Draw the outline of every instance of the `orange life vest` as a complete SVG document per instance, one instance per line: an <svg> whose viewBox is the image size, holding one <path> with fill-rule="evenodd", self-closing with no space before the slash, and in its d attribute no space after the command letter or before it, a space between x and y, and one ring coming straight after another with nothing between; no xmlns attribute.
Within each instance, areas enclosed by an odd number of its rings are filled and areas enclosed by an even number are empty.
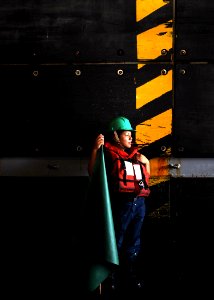
<svg viewBox="0 0 214 300"><path fill-rule="evenodd" d="M149 185L149 174L146 170L145 166L139 161L136 158L138 151L137 147L132 147L128 153L111 144L107 142L105 144L105 153L107 161L107 169L110 174L109 178L110 184L111 189L115 192L123 192L127 193L130 192L134 193L138 196L145 196L143 197L149 196L150 192Z"/></svg>

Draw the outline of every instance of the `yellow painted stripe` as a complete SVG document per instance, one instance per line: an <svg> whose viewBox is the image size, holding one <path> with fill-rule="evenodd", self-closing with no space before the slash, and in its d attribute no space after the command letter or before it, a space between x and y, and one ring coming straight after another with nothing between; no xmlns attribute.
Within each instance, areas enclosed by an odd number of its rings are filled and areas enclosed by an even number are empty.
<svg viewBox="0 0 214 300"><path fill-rule="evenodd" d="M170 175L166 176L151 176L149 180L149 184L150 186L154 186L163 182L166 182L170 180Z"/></svg>
<svg viewBox="0 0 214 300"><path fill-rule="evenodd" d="M137 55L138 59L154 59L159 56L161 55L161 50L165 48L168 52L172 47L172 28L168 28L166 24L162 24L160 25L155 27L151 29L137 35ZM169 21L172 22L172 20Z"/></svg>
<svg viewBox="0 0 214 300"><path fill-rule="evenodd" d="M170 109L150 119L143 122L136 126L136 141L138 144L147 145L152 143L166 136L167 135L171 134L172 118L172 109Z"/></svg>
<svg viewBox="0 0 214 300"><path fill-rule="evenodd" d="M140 69L146 65L147 64L139 64L137 65L138 69Z"/></svg>
<svg viewBox="0 0 214 300"><path fill-rule="evenodd" d="M167 92L172 90L172 72L171 70L165 75L161 75L148 82L141 86L136 89L136 108L138 109L146 104L159 97Z"/></svg>
<svg viewBox="0 0 214 300"><path fill-rule="evenodd" d="M168 50L172 48L172 28L168 27L168 23L173 21L171 20L166 20L166 22L137 35L137 53L138 59L142 59L151 60L155 59L161 55L161 50L164 49ZM172 122L172 109L170 109L142 123L137 125L136 139L137 143L144 145L148 145L170 134L171 134ZM160 75L155 78L136 88L136 109L143 108L143 106L155 99L157 99L166 93L172 90L172 69L165 75ZM162 0L155 0L151 1L145 0L144 1L136 0L136 17L138 21L153 13L161 7L168 4ZM145 65L141 66L141 73L143 77L143 68ZM157 68L161 67L157 63ZM137 68L140 69L140 63Z"/></svg>
<svg viewBox="0 0 214 300"><path fill-rule="evenodd" d="M143 67L148 66L148 61L154 61L156 58L161 56L161 50L165 49L169 51L173 47L172 28L167 25L173 20L166 20L163 24L158 25L154 24L153 28L138 34L136 38L137 40L137 48L138 69L145 83L146 80ZM172 124L172 109L168 109L167 111L160 113L152 118L141 123L136 126L136 142L144 147L147 146L164 137L171 134ZM161 75L161 66L157 63L157 70L160 70L160 75L136 88L136 109L143 108L143 106L154 100L159 98L166 93L172 90L172 69L165 75ZM151 171L150 186L159 184L170 179L168 164L167 158L159 157L150 160ZM136 0L136 21L139 22L162 7L169 4L162 0ZM167 156L171 155L171 148L169 147L165 152ZM145 74L147 74L149 68L148 68ZM154 70L152 67L150 71Z"/></svg>
<svg viewBox="0 0 214 300"><path fill-rule="evenodd" d="M167 4L162 0L136 0L136 20L139 21L156 10Z"/></svg>

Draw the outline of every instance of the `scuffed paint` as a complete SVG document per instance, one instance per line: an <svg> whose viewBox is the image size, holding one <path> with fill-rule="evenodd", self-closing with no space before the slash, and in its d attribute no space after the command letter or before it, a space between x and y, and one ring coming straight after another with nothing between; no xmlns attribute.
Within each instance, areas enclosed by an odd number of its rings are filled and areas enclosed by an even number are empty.
<svg viewBox="0 0 214 300"><path fill-rule="evenodd" d="M169 180L170 179L169 166L169 158L165 157L156 157L158 158L154 158L150 159L150 182L150 186L156 185L162 182L165 182Z"/></svg>
<svg viewBox="0 0 214 300"><path fill-rule="evenodd" d="M151 176L168 176L169 174L169 159L165 157L156 157L158 158L154 158L150 159L150 164Z"/></svg>
<svg viewBox="0 0 214 300"><path fill-rule="evenodd" d="M172 110L170 109L166 111L136 126L136 141L138 144L142 144L143 146L147 146L152 143L170 134L171 134L172 120Z"/></svg>
<svg viewBox="0 0 214 300"><path fill-rule="evenodd" d="M159 14L163 6L168 5L168 2L161 0L136 0L136 22L140 23L137 25L143 24L144 19L154 22L149 24L148 30L144 31L144 29L140 30L136 37L137 43L137 48L138 70L143 79L144 83L136 88L136 109L141 109L143 113L144 106L153 101L157 100L167 93L172 91L173 74L171 68L169 68L162 73L160 62L154 61L162 55L161 51L164 49L170 51L173 46L173 28L172 24L173 22L172 17L168 16L163 22L164 23L158 25L153 18L149 19L149 15ZM156 107L151 106L151 110L154 107L154 112L151 111L152 118L146 120L140 123L136 127L136 142L143 147L151 144L171 134L172 130L172 109L168 109L164 112L160 107L160 112ZM144 75L144 67L148 66L149 63L156 64L158 70L160 70L159 75L151 80L151 78L146 82ZM158 173L157 177L163 177L166 175ZM148 76L148 67L145 71L145 76ZM168 107L172 107L172 100L173 99L169 99L171 102Z"/></svg>
<svg viewBox="0 0 214 300"><path fill-rule="evenodd" d="M171 70L165 75L161 75L148 82L137 88L136 89L136 109L138 109L155 99L168 92L172 90L172 72Z"/></svg>
<svg viewBox="0 0 214 300"><path fill-rule="evenodd" d="M166 4L167 3L162 0L136 0L136 18L137 22L144 18L155 11L156 10L166 5Z"/></svg>
<svg viewBox="0 0 214 300"><path fill-rule="evenodd" d="M137 56L139 60L142 59L154 59L161 55L161 50L165 48L168 52L172 47L172 26L169 26L169 23L172 23L172 20L170 20L165 23L155 27L151 28L151 29L137 35Z"/></svg>
<svg viewBox="0 0 214 300"><path fill-rule="evenodd" d="M151 176L149 180L149 186L154 186L163 182L166 182L170 180L170 176Z"/></svg>

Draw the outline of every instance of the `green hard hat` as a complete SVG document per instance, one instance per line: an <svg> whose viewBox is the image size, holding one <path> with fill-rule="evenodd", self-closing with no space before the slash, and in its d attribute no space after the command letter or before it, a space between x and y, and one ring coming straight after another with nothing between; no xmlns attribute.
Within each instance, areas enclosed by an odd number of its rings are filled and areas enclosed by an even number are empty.
<svg viewBox="0 0 214 300"><path fill-rule="evenodd" d="M129 120L126 118L122 116L118 117L117 117L112 120L109 125L109 130L112 131L119 131L119 130L123 131L127 130L128 131L135 131L132 127Z"/></svg>

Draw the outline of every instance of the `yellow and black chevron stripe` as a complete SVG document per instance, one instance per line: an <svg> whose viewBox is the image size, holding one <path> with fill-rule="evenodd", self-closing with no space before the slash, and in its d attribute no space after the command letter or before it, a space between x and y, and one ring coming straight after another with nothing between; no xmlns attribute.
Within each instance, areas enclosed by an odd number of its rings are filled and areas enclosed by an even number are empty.
<svg viewBox="0 0 214 300"><path fill-rule="evenodd" d="M172 66L173 28L173 11L171 1L157 0L136 0L137 44L137 54L138 66L136 80L136 109L140 118L136 128L136 142L144 148L152 149L152 144L158 144L164 146L165 141L171 137L172 127L172 79L173 81ZM156 170L165 170L160 174L155 174L156 175L168 175L165 159L154 159L158 154L154 152L154 157L151 161L152 172L154 176ZM170 143L165 150L169 155L171 152Z"/></svg>

